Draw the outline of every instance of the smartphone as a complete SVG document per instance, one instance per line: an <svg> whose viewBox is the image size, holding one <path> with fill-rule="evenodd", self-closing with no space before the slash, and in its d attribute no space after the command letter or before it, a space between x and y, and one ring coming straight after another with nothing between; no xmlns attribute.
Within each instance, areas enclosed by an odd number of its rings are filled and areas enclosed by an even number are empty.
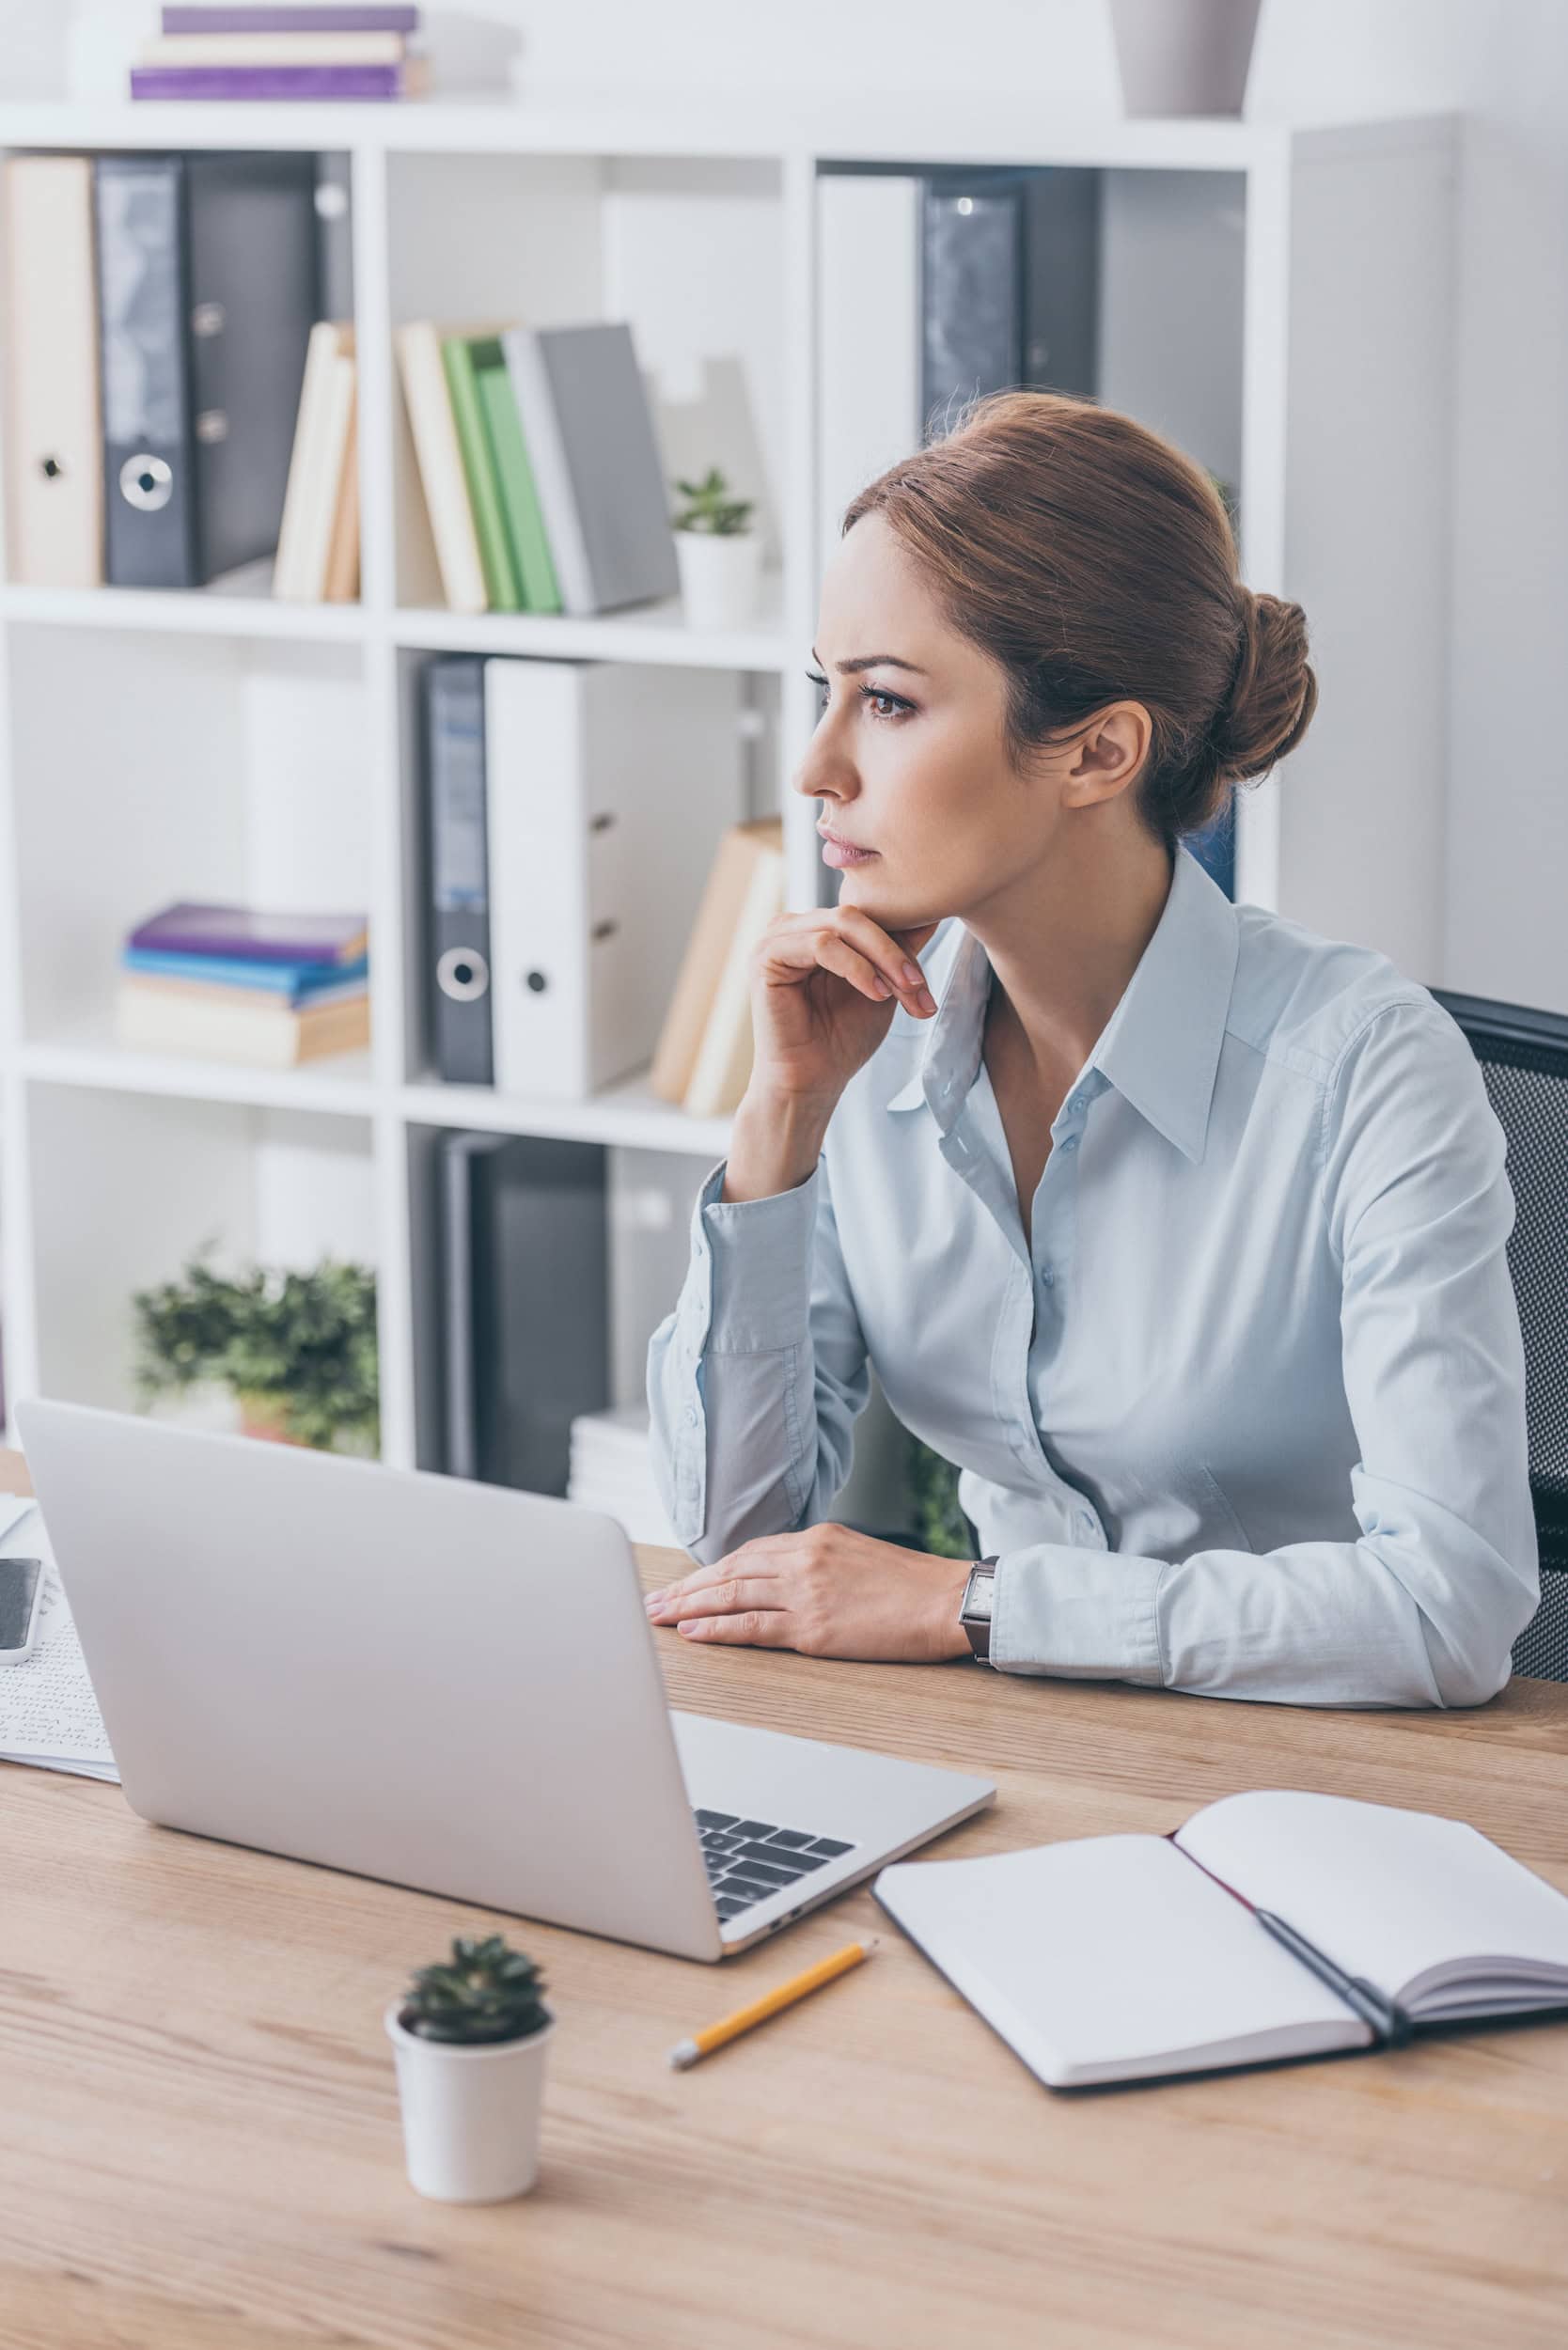
<svg viewBox="0 0 1568 2350"><path fill-rule="evenodd" d="M0 1666L19 1664L31 1653L37 1633L45 1582L45 1563L37 1558L0 1557Z"/></svg>

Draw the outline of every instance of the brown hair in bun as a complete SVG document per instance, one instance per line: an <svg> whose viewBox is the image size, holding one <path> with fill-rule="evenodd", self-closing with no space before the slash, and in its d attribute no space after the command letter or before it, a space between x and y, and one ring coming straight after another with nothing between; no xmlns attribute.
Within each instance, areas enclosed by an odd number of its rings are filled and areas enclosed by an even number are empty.
<svg viewBox="0 0 1568 2350"><path fill-rule="evenodd" d="M1014 757L1071 732L1114 700L1139 700L1153 721L1150 752L1136 789L1146 823L1168 843L1200 829L1221 810L1230 785L1262 776L1302 739L1317 703L1302 607L1241 584L1234 539L1223 502L1204 471L1164 438L1123 415L1066 395L1014 390L974 402L950 432L888 470L857 496L845 513L845 531L867 513L880 512L941 598L954 625L999 663L1009 680L1008 729Z"/></svg>

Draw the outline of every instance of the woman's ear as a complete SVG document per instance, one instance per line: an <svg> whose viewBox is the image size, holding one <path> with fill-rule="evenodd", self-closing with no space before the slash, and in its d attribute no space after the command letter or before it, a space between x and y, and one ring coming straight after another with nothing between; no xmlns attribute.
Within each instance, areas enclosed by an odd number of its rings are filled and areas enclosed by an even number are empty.
<svg viewBox="0 0 1568 2350"><path fill-rule="evenodd" d="M1126 791L1137 779L1146 761L1152 735L1152 723L1147 709L1139 702L1126 701L1108 706L1089 722L1065 774L1062 797L1066 807L1086 807L1105 803Z"/></svg>

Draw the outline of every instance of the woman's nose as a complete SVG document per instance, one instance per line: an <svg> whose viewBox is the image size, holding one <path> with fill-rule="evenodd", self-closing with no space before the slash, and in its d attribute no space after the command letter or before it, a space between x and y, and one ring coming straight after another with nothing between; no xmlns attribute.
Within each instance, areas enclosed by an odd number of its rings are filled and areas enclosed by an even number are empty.
<svg viewBox="0 0 1568 2350"><path fill-rule="evenodd" d="M803 796L813 798L830 798L840 801L853 797L858 788L852 763L835 746L825 722L812 738L793 778L793 789Z"/></svg>

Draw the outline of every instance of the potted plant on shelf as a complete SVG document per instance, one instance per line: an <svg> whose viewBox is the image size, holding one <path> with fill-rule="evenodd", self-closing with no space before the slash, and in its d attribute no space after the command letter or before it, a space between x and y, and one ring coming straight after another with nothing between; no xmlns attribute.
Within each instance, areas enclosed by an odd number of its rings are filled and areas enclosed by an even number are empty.
<svg viewBox="0 0 1568 2350"><path fill-rule="evenodd" d="M307 1273L254 1267L231 1278L212 1270L205 1248L189 1261L175 1280L133 1293L137 1387L144 1405L160 1396L214 1384L226 1387L238 1402L242 1428L248 1434L317 1448L373 1455L378 1449L379 1420L375 1276L368 1268L327 1258Z"/></svg>
<svg viewBox="0 0 1568 2350"><path fill-rule="evenodd" d="M404 1998L387 2008L384 2021L394 2048L409 2183L421 2194L444 2201L488 2203L528 2193L536 2181L547 2046L555 2020L542 1999L543 1982L539 1966L494 1934L481 1940L454 1937L450 1961L418 1969Z"/></svg>
<svg viewBox="0 0 1568 2350"><path fill-rule="evenodd" d="M702 630L745 627L755 618L760 583L761 541L751 522L756 501L732 497L725 475L713 466L700 481L677 480L675 486L684 501L673 519L685 619L690 627Z"/></svg>

